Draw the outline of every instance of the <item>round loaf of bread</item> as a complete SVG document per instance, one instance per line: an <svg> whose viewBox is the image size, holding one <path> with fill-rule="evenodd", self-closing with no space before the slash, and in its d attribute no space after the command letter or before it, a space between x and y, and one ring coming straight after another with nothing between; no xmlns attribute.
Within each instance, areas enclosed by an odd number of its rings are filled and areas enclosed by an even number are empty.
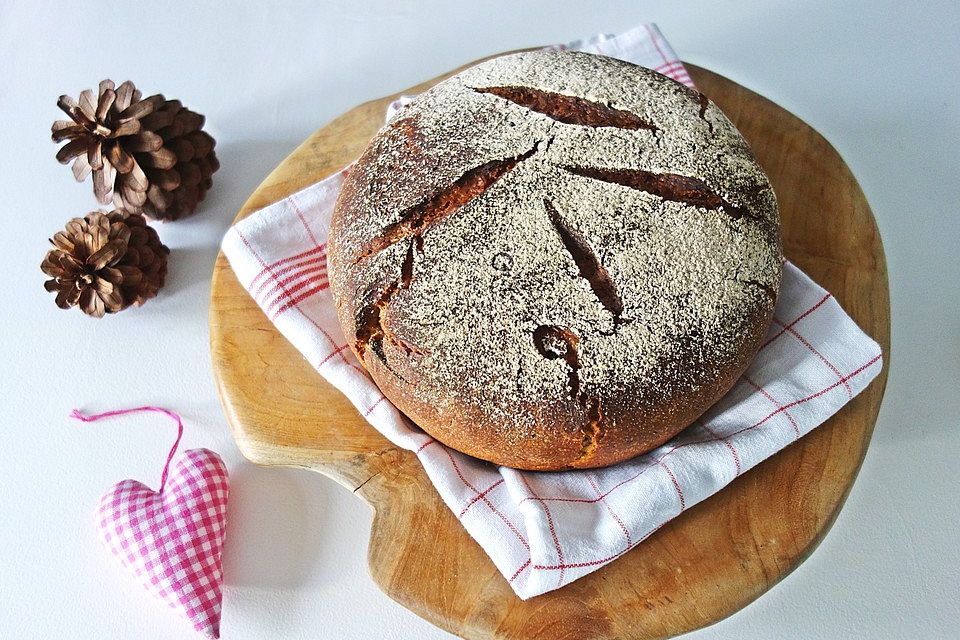
<svg viewBox="0 0 960 640"><path fill-rule="evenodd" d="M505 466L536 470L599 467L649 452L689 425L732 386L755 354L771 319L781 282L782 251L775 195L744 139L721 111L701 94L655 72L619 60L582 53L541 51L503 56L472 67L420 95L380 130L346 178L331 224L328 263L330 284L342 327L354 351L388 399L431 436L457 450Z"/></svg>

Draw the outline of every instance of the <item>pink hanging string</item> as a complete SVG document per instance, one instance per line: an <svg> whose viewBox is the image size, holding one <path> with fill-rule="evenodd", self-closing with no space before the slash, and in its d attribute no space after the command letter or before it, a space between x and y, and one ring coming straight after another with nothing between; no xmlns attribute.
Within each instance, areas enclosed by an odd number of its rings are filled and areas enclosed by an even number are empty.
<svg viewBox="0 0 960 640"><path fill-rule="evenodd" d="M88 423L97 421L106 418L121 416L128 414L142 412L152 412L164 414L177 423L178 433L175 441L167 457L166 463L163 469L159 491L163 491L167 478L170 464L177 450L183 434L184 428L180 416L176 413L160 407L150 406L143 406L134 408L109 411L92 415L87 415L74 408L69 417Z"/></svg>

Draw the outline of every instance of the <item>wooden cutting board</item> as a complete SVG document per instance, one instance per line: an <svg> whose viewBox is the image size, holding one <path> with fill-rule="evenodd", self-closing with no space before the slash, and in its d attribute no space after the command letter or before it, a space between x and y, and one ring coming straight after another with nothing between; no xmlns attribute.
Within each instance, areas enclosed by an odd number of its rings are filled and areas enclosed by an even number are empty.
<svg viewBox="0 0 960 640"><path fill-rule="evenodd" d="M771 179L780 203L786 256L828 290L867 333L881 344L887 366L865 391L814 432L742 476L718 494L688 510L623 557L564 588L524 602L517 598L486 556L441 501L412 453L399 450L376 432L333 387L326 383L274 328L237 281L222 254L217 258L212 283L210 330L213 368L224 408L240 450L254 463L308 468L323 473L350 489L375 510L367 556L374 581L392 598L443 629L468 638L655 638L672 636L716 622L745 606L783 578L811 553L836 518L865 455L884 390L889 364L889 297L884 253L874 218L855 178L830 144L801 120L764 98L712 72L688 64L693 81L738 125ZM264 180L237 215L237 220L330 174L358 156L382 122L385 108L395 95L355 107L313 134ZM402 92L417 94L443 78L437 78Z"/></svg>

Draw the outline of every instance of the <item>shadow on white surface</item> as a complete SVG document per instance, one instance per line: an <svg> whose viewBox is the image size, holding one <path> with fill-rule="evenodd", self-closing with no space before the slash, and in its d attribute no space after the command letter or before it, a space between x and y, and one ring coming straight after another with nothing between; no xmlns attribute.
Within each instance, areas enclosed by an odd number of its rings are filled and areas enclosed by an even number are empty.
<svg viewBox="0 0 960 640"><path fill-rule="evenodd" d="M320 552L324 547L322 520L330 497L319 475L294 470L259 467L247 462L242 462L230 470L230 497L228 507L228 525L224 553L224 583L231 586L293 589L305 582L319 562Z"/></svg>
<svg viewBox="0 0 960 640"><path fill-rule="evenodd" d="M171 250L166 285L161 295L175 300L194 294L197 286L207 290L221 239L239 210L262 180L298 145L300 141L282 140L248 140L217 145L216 150L222 168L213 176L213 185L205 200L199 204L195 214L171 223L162 223L155 225L162 240Z"/></svg>
<svg viewBox="0 0 960 640"><path fill-rule="evenodd" d="M216 146L216 152L222 168L213 176L214 183L205 200L201 205L205 211L223 219L224 224L228 224L253 191L274 168L304 140L279 139L281 140L242 140L223 143ZM310 132L303 135L305 140Z"/></svg>
<svg viewBox="0 0 960 640"><path fill-rule="evenodd" d="M172 302L178 302L183 298L190 298L195 295L194 290L198 287L208 291L210 286L210 277L219 247L215 244L208 247L171 247L171 252L168 263L168 272L166 284L161 294Z"/></svg>

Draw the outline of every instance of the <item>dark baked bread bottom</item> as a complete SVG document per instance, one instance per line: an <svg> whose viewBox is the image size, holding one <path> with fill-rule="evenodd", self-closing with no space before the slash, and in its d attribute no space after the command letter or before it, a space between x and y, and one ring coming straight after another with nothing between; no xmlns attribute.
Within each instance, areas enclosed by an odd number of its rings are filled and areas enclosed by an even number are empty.
<svg viewBox="0 0 960 640"><path fill-rule="evenodd" d="M738 370L731 368L695 396L682 398L668 404L621 413L614 420L599 413L596 405L577 410L574 419L587 426L574 429L565 428L571 421L571 414L543 414L534 431L535 435L524 441L522 446L506 446L494 432L485 428L481 416L473 417L467 406L460 415L441 414L429 403L417 401L398 378L405 370L393 371L377 358L364 359L365 366L383 392L408 418L441 443L463 453L500 465L524 470L543 471L602 467L618 463L648 452L665 443L695 421L733 386L757 353L755 349L744 354ZM758 327L769 324L770 317L757 319ZM601 427L600 418L609 421Z"/></svg>

